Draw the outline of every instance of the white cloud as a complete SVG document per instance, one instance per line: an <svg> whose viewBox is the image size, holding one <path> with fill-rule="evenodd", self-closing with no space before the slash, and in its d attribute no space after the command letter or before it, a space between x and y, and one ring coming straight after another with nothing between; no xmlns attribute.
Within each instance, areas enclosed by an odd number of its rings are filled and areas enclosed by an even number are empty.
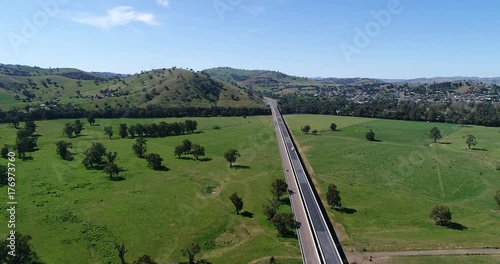
<svg viewBox="0 0 500 264"><path fill-rule="evenodd" d="M108 10L107 15L101 16L90 14L82 14L72 18L71 19L76 22L83 24L102 28L107 29L118 26L122 26L128 24L132 22L141 22L148 25L159 25L152 13L147 13L139 12L135 11L133 7L127 6L119 6Z"/></svg>
<svg viewBox="0 0 500 264"><path fill-rule="evenodd" d="M165 7L168 7L169 5L169 0L156 0L157 4L161 5Z"/></svg>

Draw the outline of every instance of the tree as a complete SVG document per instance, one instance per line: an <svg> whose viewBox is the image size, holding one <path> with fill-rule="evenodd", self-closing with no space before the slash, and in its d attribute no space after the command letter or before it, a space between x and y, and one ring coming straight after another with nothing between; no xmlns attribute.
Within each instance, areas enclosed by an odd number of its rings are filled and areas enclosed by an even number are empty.
<svg viewBox="0 0 500 264"><path fill-rule="evenodd" d="M237 161L237 157L240 157L238 150L234 149L229 149L225 152L224 156L227 162L229 162L230 168L232 168L232 164Z"/></svg>
<svg viewBox="0 0 500 264"><path fill-rule="evenodd" d="M192 148L192 153L195 157L197 161L198 160L200 156L205 156L205 148L201 146L198 144L194 144Z"/></svg>
<svg viewBox="0 0 500 264"><path fill-rule="evenodd" d="M279 234L283 236L287 234L289 230L289 229L294 228L296 223L294 217L295 216L291 213L278 212L271 220L271 221L276 228Z"/></svg>
<svg viewBox="0 0 500 264"><path fill-rule="evenodd" d="M105 172L109 174L110 180L111 178L112 180L114 175L118 175L120 171L120 168L114 163L109 163L104 169Z"/></svg>
<svg viewBox="0 0 500 264"><path fill-rule="evenodd" d="M33 152L37 145L37 143L36 145L37 139L33 137L31 137L30 131L29 131L25 129L21 129L17 131L17 134L16 143L14 147L14 148L22 159L25 160L27 151L28 152Z"/></svg>
<svg viewBox="0 0 500 264"><path fill-rule="evenodd" d="M473 146L477 145L477 142L475 136L471 135L467 135L466 138L466 143L468 147L468 149L471 149L471 146Z"/></svg>
<svg viewBox="0 0 500 264"><path fill-rule="evenodd" d="M28 132L29 130L30 135L33 135L36 131L36 127L37 127L34 121L32 120L27 120L25 123L24 129L25 128Z"/></svg>
<svg viewBox="0 0 500 264"><path fill-rule="evenodd" d="M0 186L4 186L8 184L8 167L2 164L0 164Z"/></svg>
<svg viewBox="0 0 500 264"><path fill-rule="evenodd" d="M331 123L330 128L332 131L336 131L337 127L336 123Z"/></svg>
<svg viewBox="0 0 500 264"><path fill-rule="evenodd" d="M186 130L192 132L190 133L194 133L195 130L196 132L197 126L197 121L191 120L186 120L185 123Z"/></svg>
<svg viewBox="0 0 500 264"><path fill-rule="evenodd" d="M337 189L336 185L332 184L329 184L327 194L326 192L327 203L333 208L338 209L336 210L341 209L341 200L340 193Z"/></svg>
<svg viewBox="0 0 500 264"><path fill-rule="evenodd" d="M313 135L317 135L318 131L319 130L313 130L312 133Z"/></svg>
<svg viewBox="0 0 500 264"><path fill-rule="evenodd" d="M108 164L113 163L114 163L114 162L116 159L118 153L116 152L109 152L105 154L106 157L108 161Z"/></svg>
<svg viewBox="0 0 500 264"><path fill-rule="evenodd" d="M234 193L229 197L231 201L235 207L237 215L239 215L241 210L242 210L243 206L243 202L241 197L239 197L237 193Z"/></svg>
<svg viewBox="0 0 500 264"><path fill-rule="evenodd" d="M433 142L438 142L436 141L442 137L441 132L437 127L433 127L429 132L430 137L435 141Z"/></svg>
<svg viewBox="0 0 500 264"><path fill-rule="evenodd" d="M75 131L74 125L71 123L66 123L63 129L63 134L64 134L69 137L70 139Z"/></svg>
<svg viewBox="0 0 500 264"><path fill-rule="evenodd" d="M79 120L75 120L74 124L73 125L75 135L78 136L80 135L82 130L84 129L83 127L83 123Z"/></svg>
<svg viewBox="0 0 500 264"><path fill-rule="evenodd" d="M157 262L152 259L149 255L144 255L140 257L131 264L158 264Z"/></svg>
<svg viewBox="0 0 500 264"><path fill-rule="evenodd" d="M22 235L16 231L16 241L15 239L16 252L15 256L8 255L8 246L11 242L9 240L5 239L0 240L0 248L3 248L0 252L0 263L26 264L40 264L44 263L40 261L35 251L32 250L29 242L32 238L28 235Z"/></svg>
<svg viewBox="0 0 500 264"><path fill-rule="evenodd" d="M93 126L94 125L96 120L95 119L92 115L90 116L89 117L88 115L87 120L90 126Z"/></svg>
<svg viewBox="0 0 500 264"><path fill-rule="evenodd" d="M118 252L118 255L120 259L121 263L122 264L126 264L125 258L125 254L129 251L125 249L125 246L123 242L121 245L117 242L114 242L115 246L115 248Z"/></svg>
<svg viewBox="0 0 500 264"><path fill-rule="evenodd" d="M128 135L127 129L128 131L128 129L126 124L122 123L119 126L119 134L121 137L122 138L126 138Z"/></svg>
<svg viewBox="0 0 500 264"><path fill-rule="evenodd" d="M133 139L135 136L136 131L136 127L135 125L131 125L128 129L128 132Z"/></svg>
<svg viewBox="0 0 500 264"><path fill-rule="evenodd" d="M163 160L159 154L153 153L151 153L147 155L145 157L148 163L148 166L154 169L154 170L158 170L162 168L162 162Z"/></svg>
<svg viewBox="0 0 500 264"><path fill-rule="evenodd" d="M106 135L107 135L111 141L113 134L113 127L109 126L107 126L104 128L105 134Z"/></svg>
<svg viewBox="0 0 500 264"><path fill-rule="evenodd" d="M188 139L184 139L182 143L184 154L188 154L191 152L192 146L192 142Z"/></svg>
<svg viewBox="0 0 500 264"><path fill-rule="evenodd" d="M194 264L195 262L195 258L196 254L200 253L200 247L198 244L192 243L185 249L181 250L182 255L188 258L188 263L190 264Z"/></svg>
<svg viewBox="0 0 500 264"><path fill-rule="evenodd" d="M429 215L429 217L433 219L434 220L436 225L445 226L449 225L450 222L452 218L452 215L448 206L436 205L431 211Z"/></svg>
<svg viewBox="0 0 500 264"><path fill-rule="evenodd" d="M132 148L136 156L140 157L138 158L143 158L146 153L147 149L147 143L146 145L147 140L141 137L140 137L136 139L136 143L133 144Z"/></svg>
<svg viewBox="0 0 500 264"><path fill-rule="evenodd" d="M303 133L308 134L311 128L310 125L304 125L306 126L302 126L301 129Z"/></svg>
<svg viewBox="0 0 500 264"><path fill-rule="evenodd" d="M494 198L498 205L500 206L500 190L498 190L495 195Z"/></svg>
<svg viewBox="0 0 500 264"><path fill-rule="evenodd" d="M375 141L375 133L370 129L366 134L366 139L370 141Z"/></svg>
<svg viewBox="0 0 500 264"><path fill-rule="evenodd" d="M98 142L92 142L90 148L84 151L84 156L83 164L84 164L86 168L91 168L95 165L101 165L103 157L106 153L106 149L102 143Z"/></svg>
<svg viewBox="0 0 500 264"><path fill-rule="evenodd" d="M267 220L271 220L275 215L279 206L279 201L276 199L272 199L268 204L264 204L263 207L263 212L264 214L267 218Z"/></svg>
<svg viewBox="0 0 500 264"><path fill-rule="evenodd" d="M68 150L68 148L72 148L72 143L70 142L63 141L59 141L57 142L56 143L56 153L59 154L62 159L67 160L71 160L72 158L71 154Z"/></svg>
<svg viewBox="0 0 500 264"><path fill-rule="evenodd" d="M14 128L18 129L19 128L19 124L20 122L18 117L16 116L14 116L10 118L9 121L9 127L11 124L15 127Z"/></svg>
<svg viewBox="0 0 500 264"><path fill-rule="evenodd" d="M3 145L5 146L1 149L0 154L2 158L6 159L8 158L9 148L7 145Z"/></svg>
<svg viewBox="0 0 500 264"><path fill-rule="evenodd" d="M288 191L288 186L285 180L280 178L274 180L271 185L271 193L272 193L274 198L279 201L284 194Z"/></svg>
<svg viewBox="0 0 500 264"><path fill-rule="evenodd" d="M179 160L181 156L183 153L184 155L184 147L183 145L179 145L175 147L174 151L174 155L178 156Z"/></svg>

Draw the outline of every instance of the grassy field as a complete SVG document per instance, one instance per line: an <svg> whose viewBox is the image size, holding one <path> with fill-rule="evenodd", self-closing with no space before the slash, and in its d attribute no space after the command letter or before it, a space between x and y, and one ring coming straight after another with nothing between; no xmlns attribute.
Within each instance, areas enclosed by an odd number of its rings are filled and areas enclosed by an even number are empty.
<svg viewBox="0 0 500 264"><path fill-rule="evenodd" d="M496 171L496 165L500 165L500 136L498 128L412 122L332 116L298 115L289 115L286 119L293 133L300 144L314 170L313 174L324 197L328 184L333 183L337 185L342 197L342 205L350 209L350 213L340 213L331 211L333 217L345 228L345 233L341 234L346 249L352 251L367 251L500 247L500 209L493 199L494 192L500 188L500 172ZM435 226L428 216L430 210L436 203L449 206L453 215L454 229ZM443 137L440 141L447 144L433 143L427 133L435 125L442 131ZM475 150L468 150L463 135L474 134L479 142ZM306 135L300 132L300 127L307 124L320 131L320 136ZM365 134L370 128L374 131L379 142L370 142L365 139ZM329 131L329 125L333 122L337 123L339 131Z"/></svg>
<svg viewBox="0 0 500 264"><path fill-rule="evenodd" d="M500 263L500 256L419 256L415 257L396 257L388 258L385 260L375 261L369 263L386 264L475 264L495 264Z"/></svg>
<svg viewBox="0 0 500 264"><path fill-rule="evenodd" d="M131 149L134 139L119 139L117 128L119 123L142 124L164 121L169 122L180 122L186 119L134 119L97 120L98 126L87 126L80 137L69 139L62 135L63 124L72 120L63 120L36 122L40 136L38 143L40 149L32 154L33 160L17 161L18 192L17 231L31 235L34 249L46 263L119 263L112 241L124 242L128 251L125 258L130 262L143 254L149 254L160 263L185 260L180 251L193 241L202 246L201 257L215 263L261 263L263 259L273 256L282 256L292 260L301 257L297 240L293 238L280 238L275 230L262 214L262 205L270 197L269 186L274 179L283 175L271 117L221 118L196 118L201 133L167 138L148 139L148 153L160 153L169 171L154 171L147 167L146 161L134 156ZM122 181L110 181L105 172L85 169L81 163L83 151L88 148L92 141L102 142L108 150L118 152L117 164L125 170L120 175L126 178ZM173 154L174 147L186 138L205 147L208 160L204 162L187 159L177 159ZM73 143L74 161L63 161L56 154L54 143L59 140L68 140ZM225 150L232 147L237 148L242 153L236 164L251 166L247 169L230 169L223 157ZM234 191L244 198L244 210L253 213L253 218L236 215L228 197ZM0 144L14 143L16 130L5 125L0 125ZM103 135L103 127L111 124L115 129L115 135L111 141ZM8 231L3 223L0 227L0 234L5 237ZM6 223L6 211L2 209L1 218ZM220 130L211 129L213 125L220 125ZM0 190L6 196L7 189L3 186Z"/></svg>

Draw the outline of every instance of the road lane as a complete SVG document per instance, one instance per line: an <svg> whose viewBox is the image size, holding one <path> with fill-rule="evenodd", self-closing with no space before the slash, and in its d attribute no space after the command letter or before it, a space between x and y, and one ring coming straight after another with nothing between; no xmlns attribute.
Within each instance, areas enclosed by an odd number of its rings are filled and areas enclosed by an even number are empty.
<svg viewBox="0 0 500 264"><path fill-rule="evenodd" d="M275 125L277 125L277 133L282 139L284 143L287 156L292 166L292 169L303 204L314 239L321 261L321 263L330 264L344 263L343 259L328 226L319 206L309 181L300 160L284 121L278 109L275 101L268 99L268 101L273 113L273 119L275 119Z"/></svg>

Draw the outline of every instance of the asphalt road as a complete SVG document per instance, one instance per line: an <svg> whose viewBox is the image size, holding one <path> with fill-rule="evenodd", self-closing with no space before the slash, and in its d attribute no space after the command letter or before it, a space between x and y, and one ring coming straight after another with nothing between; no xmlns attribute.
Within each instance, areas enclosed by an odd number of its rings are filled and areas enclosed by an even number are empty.
<svg viewBox="0 0 500 264"><path fill-rule="evenodd" d="M308 224L314 239L315 247L308 245L304 245L304 243L311 243L311 241L302 241L303 235L299 234L301 245L301 249L304 256L304 248L316 248L321 263L330 264L339 264L344 263L338 248L325 220L303 167L283 119L274 100L266 99L271 108L273 113L273 118L277 127L277 135L282 138L277 142L284 147L287 153L287 158L292 167L292 173L295 178L307 218L308 223L301 222L300 230L304 225ZM309 262L304 258L305 263L318 263L316 262ZM297 219L297 212L294 211Z"/></svg>

